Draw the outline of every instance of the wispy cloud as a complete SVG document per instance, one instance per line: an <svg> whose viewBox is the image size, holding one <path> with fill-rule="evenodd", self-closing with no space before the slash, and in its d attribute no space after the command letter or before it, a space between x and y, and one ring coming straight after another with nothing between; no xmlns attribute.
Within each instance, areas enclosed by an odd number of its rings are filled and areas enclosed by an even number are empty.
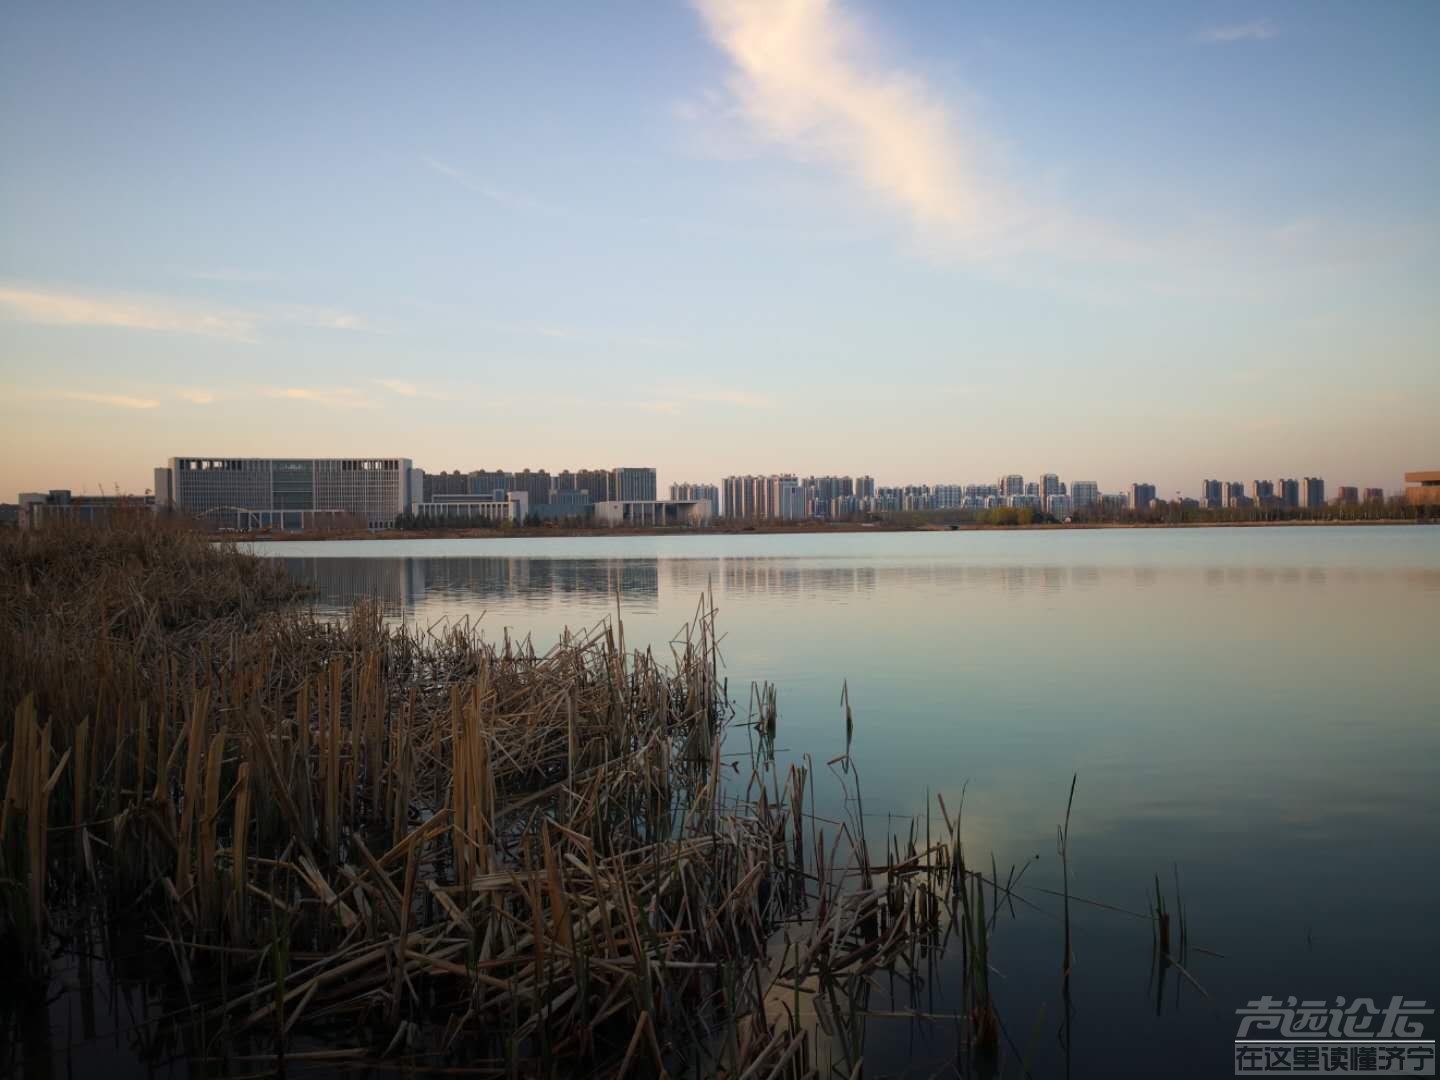
<svg viewBox="0 0 1440 1080"><path fill-rule="evenodd" d="M262 271L220 267L207 269L187 269L181 268L177 272L182 276L193 280L234 284L257 284L275 281L275 275L267 271Z"/></svg>
<svg viewBox="0 0 1440 1080"><path fill-rule="evenodd" d="M651 413L678 414L686 412L693 405L719 405L760 411L773 409L775 405L774 399L768 395L739 390L729 390L681 388L670 387L659 390L664 396L655 400L634 403L634 407Z"/></svg>
<svg viewBox="0 0 1440 1080"><path fill-rule="evenodd" d="M364 331L372 329L359 315L344 310L320 307L298 306L289 306L280 310L279 317L285 321L302 325L323 329L355 331Z"/></svg>
<svg viewBox="0 0 1440 1080"><path fill-rule="evenodd" d="M42 396L63 400L83 402L134 410L145 410L157 408L161 403L157 400L129 395L76 391L52 391Z"/></svg>
<svg viewBox="0 0 1440 1080"><path fill-rule="evenodd" d="M439 400L446 400L450 396L442 392L423 388L413 383L398 379L373 379L372 382L394 394L405 397Z"/></svg>
<svg viewBox="0 0 1440 1080"><path fill-rule="evenodd" d="M175 396L194 405L209 405L218 400L217 395L211 391L199 388L182 388L175 391Z"/></svg>
<svg viewBox="0 0 1440 1080"><path fill-rule="evenodd" d="M423 155L420 160L430 170L453 181L460 186L508 209L561 213L561 209L526 194L514 192L479 181L464 170L446 163L428 155Z"/></svg>
<svg viewBox="0 0 1440 1080"><path fill-rule="evenodd" d="M920 230L941 229L974 253L990 247L998 236L1022 226L1027 214L1019 197L990 177L978 131L963 131L956 113L915 74L884 66L860 25L827 0L694 0L711 37L734 66L730 88L745 120L759 135L807 159L826 160L905 213Z"/></svg>
<svg viewBox="0 0 1440 1080"><path fill-rule="evenodd" d="M217 338L248 342L254 340L255 320L249 316L192 309L185 305L165 301L98 297L0 286L0 309L13 319L46 324L100 326Z"/></svg>
<svg viewBox="0 0 1440 1080"><path fill-rule="evenodd" d="M1204 29L1196 34L1196 40L1207 43L1220 44L1247 41L1269 40L1278 36L1279 32L1278 27L1267 18L1243 23L1223 25Z"/></svg>
<svg viewBox="0 0 1440 1080"><path fill-rule="evenodd" d="M697 390L684 392L681 396L686 400L691 402L725 404L747 409L760 410L768 410L774 408L774 399L769 395L733 390Z"/></svg>
<svg viewBox="0 0 1440 1080"><path fill-rule="evenodd" d="M262 390L264 396L272 398L313 403L332 408L374 408L377 404L362 392L354 388L342 387L272 387Z"/></svg>

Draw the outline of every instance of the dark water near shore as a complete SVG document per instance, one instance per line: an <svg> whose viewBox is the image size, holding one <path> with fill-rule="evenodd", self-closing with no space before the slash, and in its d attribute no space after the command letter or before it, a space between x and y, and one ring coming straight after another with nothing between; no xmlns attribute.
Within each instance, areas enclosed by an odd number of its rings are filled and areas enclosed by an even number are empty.
<svg viewBox="0 0 1440 1080"><path fill-rule="evenodd" d="M846 749L840 686L847 681L855 717L854 746L872 841L918 812L922 839L927 798L942 791L953 812L965 787L964 839L971 866L995 860L1001 877L1028 863L1013 918L1007 905L992 940L993 987L1009 1039L1023 1049L1035 1034L1035 1076L1231 1076L1237 1008L1256 997L1440 999L1440 528L1353 527L1061 532L646 537L555 540L293 542L253 545L317 587L322 613L374 597L392 617L425 626L447 619L477 619L487 635L531 636L543 651L562 627L592 625L618 608L631 646L665 647L707 588L714 591L731 694L743 709L752 679L779 686L778 759L815 761L820 813L840 813L839 790L823 764ZM873 1018L867 1028L867 1076L911 1070L928 1076L954 1056L955 1024ZM1209 999L1172 972L1155 980L1148 909L1159 874L1172 908L1177 868L1192 942L1186 966ZM1062 940L1056 836L1073 773L1078 775L1071 834L1070 891L1104 905L1073 904L1075 964L1068 1011L1059 989ZM910 994L883 985L871 1008L949 1013L959 1008L958 948Z"/></svg>

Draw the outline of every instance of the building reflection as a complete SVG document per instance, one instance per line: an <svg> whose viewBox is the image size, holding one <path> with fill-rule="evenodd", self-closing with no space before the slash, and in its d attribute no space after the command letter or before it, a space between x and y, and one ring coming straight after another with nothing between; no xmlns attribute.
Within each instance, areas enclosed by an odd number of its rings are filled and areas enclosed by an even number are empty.
<svg viewBox="0 0 1440 1080"><path fill-rule="evenodd" d="M1316 587L1331 581L1370 585L1394 572L1375 570L1329 575L1321 568L1273 566L1119 567L1095 565L983 565L943 562L905 563L825 561L761 557L704 559L412 558L346 558L283 558L289 573L317 588L316 605L323 610L347 610L363 600L377 601L386 614L399 615L431 600L519 606L523 608L602 607L613 605L618 594L625 605L654 609L663 599L679 601L711 591L717 599L726 596L760 596L779 599L840 599L882 591L936 595L973 590L1047 594L1118 586L1142 590L1189 582L1213 589ZM1403 573L1413 587L1440 589L1440 574L1411 570Z"/></svg>

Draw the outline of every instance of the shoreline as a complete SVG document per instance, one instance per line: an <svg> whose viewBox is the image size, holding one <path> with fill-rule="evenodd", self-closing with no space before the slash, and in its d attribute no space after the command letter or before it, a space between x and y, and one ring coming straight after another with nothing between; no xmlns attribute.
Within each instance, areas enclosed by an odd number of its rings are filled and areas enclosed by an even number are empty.
<svg viewBox="0 0 1440 1080"><path fill-rule="evenodd" d="M825 535L844 533L1013 532L1060 531L1205 529L1214 528L1301 528L1379 526L1422 526L1437 524L1421 520L1388 518L1352 520L1293 520L1269 521L1052 523L1023 525L1000 525L973 523L939 524L842 523L821 525L792 525L619 528L550 528L542 527L353 531L342 532L226 533L220 538L245 543L272 542L398 540L468 540L563 539L594 537L664 536Z"/></svg>

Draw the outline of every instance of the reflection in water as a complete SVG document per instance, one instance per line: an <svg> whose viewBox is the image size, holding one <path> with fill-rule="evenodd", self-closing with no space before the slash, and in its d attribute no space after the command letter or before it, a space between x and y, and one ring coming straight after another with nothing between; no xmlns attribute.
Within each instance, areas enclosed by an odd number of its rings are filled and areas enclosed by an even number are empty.
<svg viewBox="0 0 1440 1080"><path fill-rule="evenodd" d="M988 590L1050 593L1118 586L1149 590L1163 583L1180 587L1199 582L1207 588L1316 587L1332 580L1325 568L1268 567L1115 567L1095 565L1046 566L947 563L895 564L755 557L704 559L619 558L614 559L351 557L347 558L281 558L289 573L318 587L317 604L322 611L347 610L363 599L376 601L389 616L411 615L431 601L498 603L527 607L572 606L582 610L614 604L617 592L626 603L652 609L660 602L661 584L677 598L696 597L710 589L717 595L767 596L779 599L825 598L890 590L898 592ZM1401 583L1411 588L1440 591L1440 571L1412 569L1366 570L1348 567L1334 576L1345 585Z"/></svg>

